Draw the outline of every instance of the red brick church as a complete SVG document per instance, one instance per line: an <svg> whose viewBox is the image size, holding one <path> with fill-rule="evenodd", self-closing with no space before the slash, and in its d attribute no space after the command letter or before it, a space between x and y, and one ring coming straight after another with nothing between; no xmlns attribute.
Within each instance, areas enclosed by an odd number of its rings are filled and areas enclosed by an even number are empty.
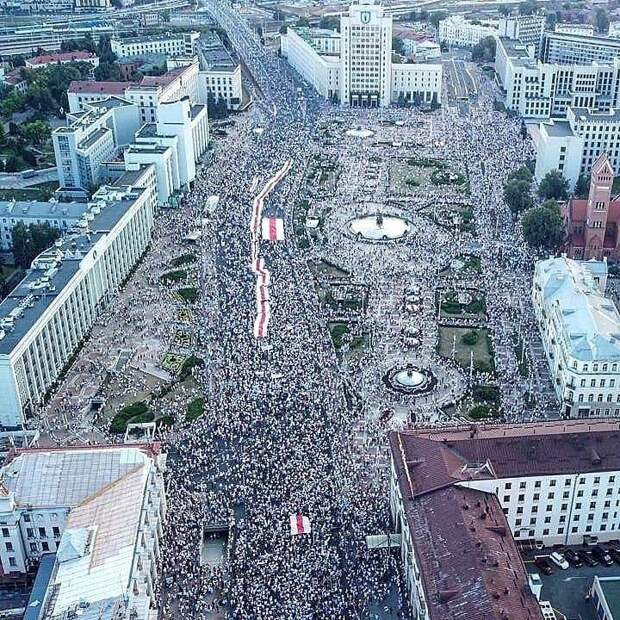
<svg viewBox="0 0 620 620"><path fill-rule="evenodd" d="M620 195L611 200L611 194L614 177L614 172L606 154L601 154L592 167L590 188L588 200L572 198L562 207L562 214L565 220L567 228L567 239L565 251L571 258L588 260L592 258L600 260L604 257L614 260L620 260Z"/></svg>

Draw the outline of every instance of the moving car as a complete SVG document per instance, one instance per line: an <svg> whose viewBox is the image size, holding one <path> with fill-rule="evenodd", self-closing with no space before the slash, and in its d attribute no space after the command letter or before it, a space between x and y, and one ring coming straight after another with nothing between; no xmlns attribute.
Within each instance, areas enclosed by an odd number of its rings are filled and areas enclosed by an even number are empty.
<svg viewBox="0 0 620 620"><path fill-rule="evenodd" d="M548 557L539 556L535 558L534 562L536 566L540 571L546 575L550 575L554 573L553 567L551 563L547 558Z"/></svg>
<svg viewBox="0 0 620 620"><path fill-rule="evenodd" d="M579 553L571 549L566 549L563 553L564 557L575 567L579 567L583 566L584 562Z"/></svg>
<svg viewBox="0 0 620 620"><path fill-rule="evenodd" d="M619 549L615 547L609 547L607 550L610 556L616 563L620 564L620 549Z"/></svg>
<svg viewBox="0 0 620 620"><path fill-rule="evenodd" d="M569 563L566 559L560 552L554 551L549 556L550 560L560 568L564 570L569 568Z"/></svg>

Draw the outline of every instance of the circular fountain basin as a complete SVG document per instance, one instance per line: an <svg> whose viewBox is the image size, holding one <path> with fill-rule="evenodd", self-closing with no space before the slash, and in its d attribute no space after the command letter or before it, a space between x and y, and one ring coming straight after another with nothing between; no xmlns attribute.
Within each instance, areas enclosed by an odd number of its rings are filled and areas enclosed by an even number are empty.
<svg viewBox="0 0 620 620"><path fill-rule="evenodd" d="M368 138L374 135L375 132L369 129L357 128L355 129L350 129L345 132L347 136L361 138Z"/></svg>
<svg viewBox="0 0 620 620"><path fill-rule="evenodd" d="M402 366L393 368L387 372L383 379L387 387L391 390L398 393L409 395L423 395L429 393L435 388L437 381L433 373L427 369L419 369L412 366Z"/></svg>
<svg viewBox="0 0 620 620"><path fill-rule="evenodd" d="M350 232L357 236L369 241L384 241L397 240L406 236L410 230L410 226L408 222L400 217L392 216L382 216L368 215L351 220L348 225Z"/></svg>

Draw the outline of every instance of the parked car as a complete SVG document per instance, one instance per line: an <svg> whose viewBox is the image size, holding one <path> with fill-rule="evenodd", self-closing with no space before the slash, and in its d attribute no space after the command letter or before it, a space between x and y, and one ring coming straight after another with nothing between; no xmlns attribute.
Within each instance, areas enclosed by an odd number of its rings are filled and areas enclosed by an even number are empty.
<svg viewBox="0 0 620 620"><path fill-rule="evenodd" d="M550 554L549 558L555 565L564 570L569 568L569 563L566 559L561 553L555 551Z"/></svg>
<svg viewBox="0 0 620 620"><path fill-rule="evenodd" d="M585 564L586 564L591 567L593 567L598 566L599 562L598 561L590 551L580 551L579 553Z"/></svg>
<svg viewBox="0 0 620 620"><path fill-rule="evenodd" d="M612 566L614 562L607 549L599 545L595 545L592 550L592 553L597 560L602 564L606 566Z"/></svg>
<svg viewBox="0 0 620 620"><path fill-rule="evenodd" d="M554 573L553 567L550 561L545 557L540 556L536 557L534 562L536 566L540 571L546 575L550 575Z"/></svg>
<svg viewBox="0 0 620 620"><path fill-rule="evenodd" d="M620 549L619 549L615 547L609 547L607 550L612 559L617 563L620 564Z"/></svg>
<svg viewBox="0 0 620 620"><path fill-rule="evenodd" d="M584 562L579 553L572 549L566 549L563 553L564 557L575 567L583 567Z"/></svg>

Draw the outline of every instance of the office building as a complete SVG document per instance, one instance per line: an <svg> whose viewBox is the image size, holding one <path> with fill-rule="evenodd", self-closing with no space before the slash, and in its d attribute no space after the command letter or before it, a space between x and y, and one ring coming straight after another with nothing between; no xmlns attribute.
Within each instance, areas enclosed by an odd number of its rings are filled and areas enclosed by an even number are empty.
<svg viewBox="0 0 620 620"><path fill-rule="evenodd" d="M32 57L25 60L25 64L26 68L35 69L39 69L54 65L66 64L76 62L84 62L90 64L95 69L99 64L99 59L97 55L93 53L84 51L71 52L43 55Z"/></svg>
<svg viewBox="0 0 620 620"><path fill-rule="evenodd" d="M0 410L0 425L8 429L21 427L29 414L39 405L62 373L64 367L86 336L100 312L111 300L147 247L150 239L156 205L156 178L154 168L149 166L143 170L133 187L102 187L93 195L93 201L81 220L50 248L36 258L25 278L0 305Z"/></svg>
<svg viewBox="0 0 620 620"><path fill-rule="evenodd" d="M594 36L594 27L592 24L584 23L560 23L555 25L554 32L558 33L571 34L577 34L587 36ZM611 30L611 24L610 27Z"/></svg>
<svg viewBox="0 0 620 620"><path fill-rule="evenodd" d="M535 13L528 15L517 14L501 18L498 25L499 36L505 37L519 42L524 45L529 45L533 46L535 55L538 56L540 52L544 33L546 17L543 13Z"/></svg>
<svg viewBox="0 0 620 620"><path fill-rule="evenodd" d="M463 618L483 618L487 620L543 620L543 610L549 607L545 601L538 602L543 583L536 573L529 575L515 543L540 543L546 546L604 541L617 538L620 521L617 499L620 495L620 459L616 448L619 439L618 422L575 421L468 426L391 433L392 477L390 500L397 533L401 534L401 557L404 565L405 581L414 617L432 620L459 620Z"/></svg>
<svg viewBox="0 0 620 620"><path fill-rule="evenodd" d="M439 22L438 31L439 42L451 46L472 48L482 40L488 37L495 38L498 34L497 24L491 24L475 23L460 15L450 15Z"/></svg>
<svg viewBox="0 0 620 620"><path fill-rule="evenodd" d="M118 57L125 57L142 56L148 54L163 54L167 56L191 56L196 52L195 45L200 36L200 32L180 32L178 33L166 33L158 35L152 35L122 38L118 37L111 39L111 49Z"/></svg>
<svg viewBox="0 0 620 620"><path fill-rule="evenodd" d="M288 27L286 36L281 38L281 51L291 65L323 96L346 105L368 107L384 107L393 103L420 103L428 105L441 103L442 69L441 63L409 63L391 52L391 17L384 16L382 7L374 4L352 4L347 15L341 16L341 32Z"/></svg>
<svg viewBox="0 0 620 620"><path fill-rule="evenodd" d="M116 97L110 97L102 101L93 101L81 105L84 111L67 114L67 126L58 128L52 134L52 138L57 165L60 187L66 187L88 189L94 188L100 183L100 168L103 162L113 158L121 147L132 142L136 132L140 126L139 107L126 100Z"/></svg>
<svg viewBox="0 0 620 620"><path fill-rule="evenodd" d="M579 34L557 32L545 33L541 55L541 61L550 63L571 64L579 64L586 65L596 61L601 62L611 62L616 58L620 58L620 40L614 37L596 36L590 36Z"/></svg>
<svg viewBox="0 0 620 620"><path fill-rule="evenodd" d="M507 109L517 112L522 118L544 120L552 117L565 118L569 107L607 111L618 106L620 94L620 58L607 63L597 62L586 65L550 63L542 63L534 58L532 47L501 37L497 40L496 68L498 77L506 94L505 103Z"/></svg>
<svg viewBox="0 0 620 620"><path fill-rule="evenodd" d="M3 574L24 573L40 564L44 595L30 603L28 613L41 620L84 617L106 620L151 620L157 616L157 604L154 596L166 508L163 475L166 465L166 456L157 444L17 450L1 470L0 517L2 521L0 556Z"/></svg>
<svg viewBox="0 0 620 620"><path fill-rule="evenodd" d="M532 293L533 304L557 395L561 403L561 413L566 417L620 416L620 316L614 303L605 294L607 279L607 261L576 261L565 256L536 262ZM596 232L586 230L584 234L589 241ZM592 221L588 221L588 227L599 230Z"/></svg>
<svg viewBox="0 0 620 620"><path fill-rule="evenodd" d="M603 154L607 154L613 170L620 170L620 113L616 108L602 111L568 107L566 120L551 120L540 124L531 130L536 149L535 177L539 182L550 170L559 170L569 182L570 188L574 187L580 175L589 175L596 160Z"/></svg>
<svg viewBox="0 0 620 620"><path fill-rule="evenodd" d="M16 201L0 201L0 251L10 251L12 244L12 231L14 226L21 222L27 226L34 224L40 225L45 224L57 229L63 233L68 229L74 226L81 218L86 208L83 203L65 203L30 201Z"/></svg>
<svg viewBox="0 0 620 620"><path fill-rule="evenodd" d="M615 261L620 260L620 201L612 198L612 190L614 171L606 154L601 154L592 167L588 199L571 198L562 208L567 230L565 250L569 257L584 260L608 258Z"/></svg>
<svg viewBox="0 0 620 620"><path fill-rule="evenodd" d="M243 98L241 67L239 62L231 56L230 52L226 49L218 35L212 33L208 35L201 35L197 45L197 51L200 62L198 102L205 103L211 99L216 102L224 101L229 110L239 110L242 104Z"/></svg>

